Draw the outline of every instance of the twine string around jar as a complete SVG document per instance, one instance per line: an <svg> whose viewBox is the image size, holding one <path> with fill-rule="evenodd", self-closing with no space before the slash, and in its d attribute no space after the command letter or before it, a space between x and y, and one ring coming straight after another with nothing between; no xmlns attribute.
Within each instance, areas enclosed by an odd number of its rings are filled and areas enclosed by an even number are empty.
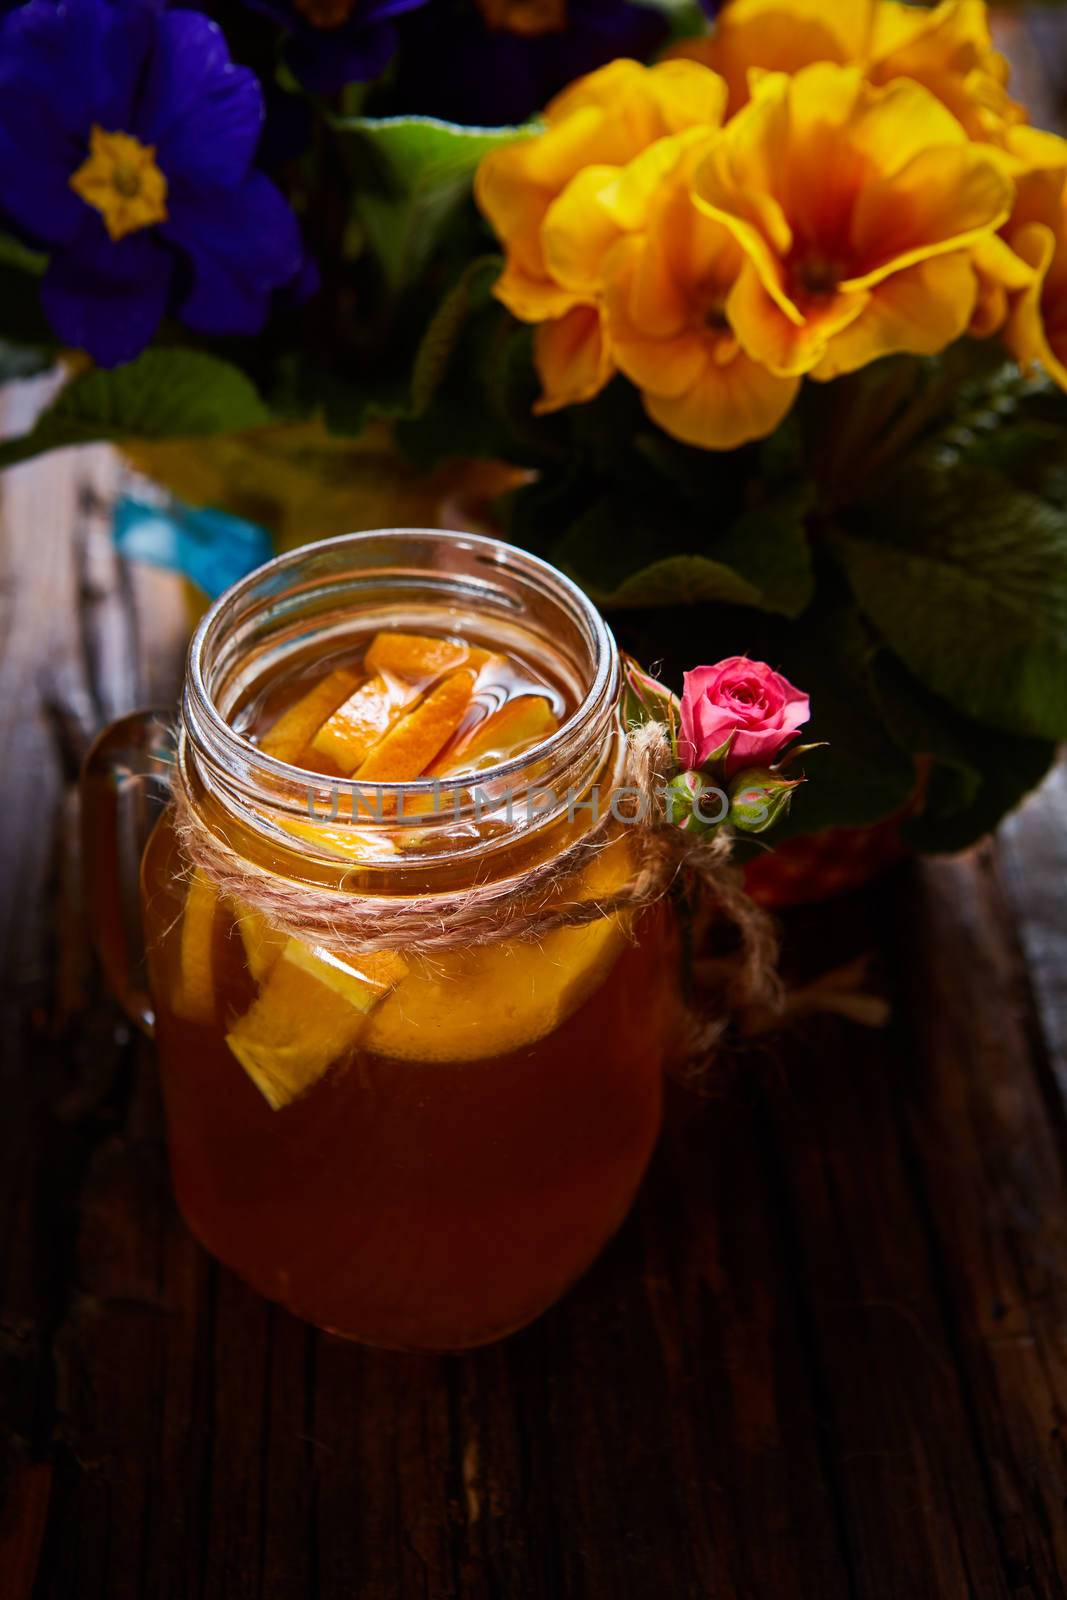
<svg viewBox="0 0 1067 1600"><path fill-rule="evenodd" d="M781 989L776 973L778 942L773 920L745 894L741 872L731 862L732 845L724 830L710 836L686 832L668 820L665 795L674 757L665 728L655 721L629 731L626 742L625 787L636 799L633 823L635 866L629 878L609 893L588 898L567 898L576 875L616 837L610 816L603 817L578 840L550 860L528 869L521 878L474 884L461 893L412 899L354 894L286 880L237 851L205 821L189 793L180 762L172 770L173 825L186 863L211 878L224 898L257 910L273 927L294 938L367 953L391 949L426 955L509 940L536 942L557 929L582 926L611 915L641 911L676 889L687 904L693 948L698 948L715 919L732 928L737 948L713 1008L702 997L699 1033L705 1048L734 1011L758 1006L773 1014L781 1005Z"/></svg>

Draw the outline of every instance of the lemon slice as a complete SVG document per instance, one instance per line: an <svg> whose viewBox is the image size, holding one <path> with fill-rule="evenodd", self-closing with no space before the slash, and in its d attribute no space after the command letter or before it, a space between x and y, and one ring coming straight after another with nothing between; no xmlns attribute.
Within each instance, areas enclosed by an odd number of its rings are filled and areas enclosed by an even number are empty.
<svg viewBox="0 0 1067 1600"><path fill-rule="evenodd" d="M225 1035L230 1050L273 1108L279 1110L309 1091L333 1065L353 1048L365 1030L370 1012L407 971L407 962L392 952L348 959L289 938L268 974L256 1001Z"/></svg>
<svg viewBox="0 0 1067 1600"><path fill-rule="evenodd" d="M390 1058L429 1061L469 1061L507 1054L548 1035L558 1027L606 977L627 942L626 920L614 914L580 926L556 929L538 942L513 941L455 952L414 963L408 975L373 1012L362 1041L365 1050ZM599 855L585 872L580 894L591 899L609 894L626 882L631 870L628 841L622 839Z"/></svg>
<svg viewBox="0 0 1067 1600"><path fill-rule="evenodd" d="M284 761L296 762L318 731L342 703L349 699L360 682L359 674L347 669L339 669L326 676L305 695L286 710L261 739L260 748L266 753Z"/></svg>
<svg viewBox="0 0 1067 1600"><path fill-rule="evenodd" d="M214 881L197 867L190 877L182 918L180 944L180 976L172 1002L176 1015L198 1023L211 1023L215 1015L214 939L219 897Z"/></svg>

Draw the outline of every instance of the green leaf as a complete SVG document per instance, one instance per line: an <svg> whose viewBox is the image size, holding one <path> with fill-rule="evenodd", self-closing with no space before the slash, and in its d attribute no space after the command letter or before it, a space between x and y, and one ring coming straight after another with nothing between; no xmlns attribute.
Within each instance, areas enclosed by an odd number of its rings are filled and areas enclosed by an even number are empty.
<svg viewBox="0 0 1067 1600"><path fill-rule="evenodd" d="M0 337L11 347L41 352L42 365L47 357L53 357L58 345L41 308L39 298L40 280L47 266L47 257L31 250L14 237L0 232ZM4 377L22 375L5 369Z"/></svg>
<svg viewBox="0 0 1067 1600"><path fill-rule="evenodd" d="M1021 381L1017 364L1010 363L998 341L960 340L938 356L919 358L909 355L886 356L829 384L805 384L785 427L779 428L768 443L774 443L787 427L795 430L801 449L803 475L818 484L820 505L829 510L874 500L908 454L960 428L976 424L983 429Z"/></svg>
<svg viewBox="0 0 1067 1600"><path fill-rule="evenodd" d="M475 170L487 152L536 133L537 126L489 129L464 127L427 117L397 117L382 119L354 117L337 119L335 126L349 143L355 168L355 215L393 293L416 279L436 248L454 212L469 198Z"/></svg>
<svg viewBox="0 0 1067 1600"><path fill-rule="evenodd" d="M708 551L758 587L758 603L763 609L794 618L802 614L814 597L815 581L807 532L807 519L810 507L810 491L806 488L754 507L720 531L712 527Z"/></svg>
<svg viewBox="0 0 1067 1600"><path fill-rule="evenodd" d="M1064 460L1063 440L1067 429L1067 396L1043 374L1023 376L1012 363L963 395L962 409L931 443L943 452L943 461L956 460L971 465L999 471L1017 487L1046 498L1062 509L1067 509L1067 464Z"/></svg>
<svg viewBox="0 0 1067 1600"><path fill-rule="evenodd" d="M614 589L600 590L598 586L592 587L593 597L605 606L618 608L634 606L644 607L683 603L690 604L718 601L740 605L759 605L759 591L726 565L699 555L678 555L656 561L624 579Z"/></svg>
<svg viewBox="0 0 1067 1600"><path fill-rule="evenodd" d="M1055 743L1002 734L963 717L944 701L929 693L885 650L875 661L871 677L875 698L889 728L901 748L929 767L921 811L907 824L907 834L915 847L923 851L954 852L964 849L994 829L1000 821L1040 780L1055 757Z"/></svg>
<svg viewBox="0 0 1067 1600"><path fill-rule="evenodd" d="M195 437L254 428L271 421L270 414L250 381L239 369L215 357L193 350L148 350L134 361L112 371L94 369L71 380L29 434L0 443L0 469L55 448L104 440L154 440Z"/></svg>
<svg viewBox="0 0 1067 1600"><path fill-rule="evenodd" d="M805 528L806 498L791 495L750 511L720 530L705 513L698 517L683 506L660 497L636 492L602 497L572 523L563 538L553 545L551 557L578 577L596 601L607 607L690 605L717 601L798 616L813 594L813 578Z"/></svg>
<svg viewBox="0 0 1067 1600"><path fill-rule="evenodd" d="M32 249L10 234L0 232L0 266L11 268L37 278L42 277L47 267L48 256Z"/></svg>
<svg viewBox="0 0 1067 1600"><path fill-rule="evenodd" d="M330 432L357 438L372 422L416 423L433 404L470 317L489 302L489 291L502 263L498 256L482 256L470 261L442 298L418 335L414 312L408 315L406 350L370 370L337 373L311 359L301 370L299 391L304 412L321 412ZM476 417L484 414L484 407L474 407ZM463 419L470 426L470 416Z"/></svg>
<svg viewBox="0 0 1067 1600"><path fill-rule="evenodd" d="M453 346L432 401L423 414L398 426L396 439L419 467L429 468L446 458L503 458L516 465L540 466L561 456L561 438L567 424L559 417L535 417L532 409L539 388L531 356L532 329L516 322L499 304L487 297L483 305L473 305L458 341Z"/></svg>
<svg viewBox="0 0 1067 1600"><path fill-rule="evenodd" d="M642 517L640 511L604 498L581 516L552 548L553 559L577 579L596 602L605 607L646 607L721 601L739 605L759 605L759 588L722 563L698 554L655 555L659 523Z"/></svg>
<svg viewBox="0 0 1067 1600"><path fill-rule="evenodd" d="M425 413L439 390L460 337L474 307L484 301L503 264L499 256L487 255L470 262L459 279L442 301L425 332L417 350L411 380L411 415L420 416Z"/></svg>
<svg viewBox="0 0 1067 1600"><path fill-rule="evenodd" d="M314 397L311 413L320 412L329 434L356 439L374 422L395 422L411 414L410 390L407 371L399 370L344 376L316 367L309 388Z"/></svg>
<svg viewBox="0 0 1067 1600"><path fill-rule="evenodd" d="M874 823L902 809L914 794L918 777L913 757L901 747L887 726L872 683L873 648L859 619L837 601L810 609L801 622L782 630L777 653L768 660L811 697L811 720L803 731L805 739L827 741L827 748L814 752L809 763L800 763L810 780L796 791L789 816L776 832L776 838L821 831L830 827L858 827Z"/></svg>
<svg viewBox="0 0 1067 1600"><path fill-rule="evenodd" d="M1055 760L1057 747L1054 743L1040 740L1016 740L1010 756L1001 761L991 760L987 751L987 765L971 801L965 805L949 805L944 798L944 767L936 767L930 779L924 809L905 825L905 837L920 851L927 853L955 853L967 848L993 831L1008 814L1041 782Z"/></svg>
<svg viewBox="0 0 1067 1600"><path fill-rule="evenodd" d="M669 25L669 32L665 47L681 41L707 36L708 31L708 18L701 6L688 0L658 0L657 8L666 13Z"/></svg>
<svg viewBox="0 0 1067 1600"><path fill-rule="evenodd" d="M965 714L1016 735L1055 739L1067 737L1067 515L1048 501L1018 488L1001 474L948 456L916 459L898 474L890 491L855 519L851 530L830 536L860 606L915 676Z"/></svg>

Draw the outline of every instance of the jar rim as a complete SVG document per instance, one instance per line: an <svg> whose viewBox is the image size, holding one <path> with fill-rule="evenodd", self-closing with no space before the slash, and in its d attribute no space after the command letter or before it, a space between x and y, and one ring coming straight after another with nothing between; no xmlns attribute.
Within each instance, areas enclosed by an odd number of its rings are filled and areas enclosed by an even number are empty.
<svg viewBox="0 0 1067 1600"><path fill-rule="evenodd" d="M255 609L256 595L279 598L296 585L302 569L313 569L320 559L337 568L336 581L361 568L358 560L345 567L345 556L389 544L401 555L364 569L369 577L399 568L415 577L436 573L442 584L460 588L470 596L494 592L490 574L507 572L529 584L571 617L588 641L591 665L590 680L581 700L555 731L520 754L478 773L478 785L503 783L519 778L534 764L562 764L582 739L598 744L598 723L615 708L619 671L614 637L595 605L575 582L542 558L499 539L460 531L403 527L362 531L305 544L258 567L224 592L203 615L189 646L182 702L183 744L187 737L197 755L225 774L227 790L235 787L247 798L262 802L266 793L272 808L306 817L332 807L330 823L374 829L379 822L364 814L336 815L337 790L359 789L353 779L332 778L271 756L229 723L217 704L211 681L211 655L232 625ZM453 778L429 778L373 784L384 795L432 795L447 802L452 816L459 815L454 803L471 785L470 774ZM402 565L404 549L430 545L467 557L472 568L484 568L482 575L446 566ZM403 817L404 825L427 826L426 815ZM391 814L388 825L396 828L398 819Z"/></svg>

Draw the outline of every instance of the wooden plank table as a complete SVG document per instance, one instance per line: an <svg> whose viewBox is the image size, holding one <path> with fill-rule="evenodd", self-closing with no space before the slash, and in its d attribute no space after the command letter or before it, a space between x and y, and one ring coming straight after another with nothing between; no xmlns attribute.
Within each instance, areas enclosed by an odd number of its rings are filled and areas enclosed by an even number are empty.
<svg viewBox="0 0 1067 1600"><path fill-rule="evenodd" d="M173 581L121 567L82 490L108 491L117 467L107 451L81 451L18 470L0 484L0 693L2 1048L0 1059L0 1595L3 1599L432 1600L842 1599L1047 1600L1067 1595L1067 774L1062 769L989 846L961 859L906 868L865 895L792 919L790 943L821 969L865 949L894 1004L893 1025L880 1034L824 1018L732 1065L703 1095L673 1093L662 1143L632 1218L586 1279L537 1325L497 1347L461 1357L423 1358L368 1352L319 1334L263 1302L202 1253L177 1218L168 1184L153 1057L105 998L85 946L72 784L85 739L107 715L175 693L184 622ZM9 428L40 401L33 386L7 396Z"/></svg>

